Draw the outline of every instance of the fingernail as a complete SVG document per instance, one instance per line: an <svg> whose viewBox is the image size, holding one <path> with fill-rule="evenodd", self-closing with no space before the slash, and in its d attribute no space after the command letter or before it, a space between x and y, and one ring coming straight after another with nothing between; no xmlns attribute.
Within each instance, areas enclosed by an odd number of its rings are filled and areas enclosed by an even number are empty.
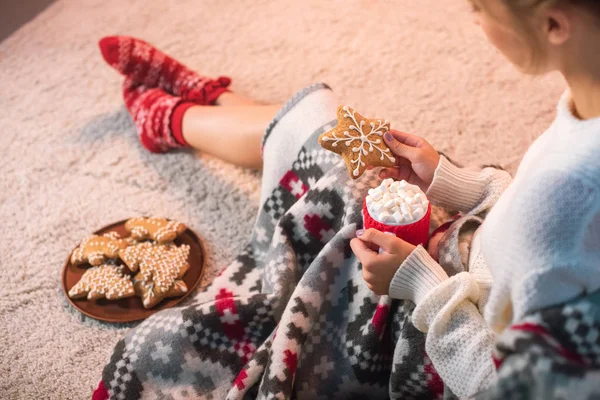
<svg viewBox="0 0 600 400"><path fill-rule="evenodd" d="M364 229L360 229L356 231L356 235L359 236L360 236L364 233Z"/></svg>
<svg viewBox="0 0 600 400"><path fill-rule="evenodd" d="M393 137L391 133L387 132L384 135L385 140L389 141L393 141Z"/></svg>

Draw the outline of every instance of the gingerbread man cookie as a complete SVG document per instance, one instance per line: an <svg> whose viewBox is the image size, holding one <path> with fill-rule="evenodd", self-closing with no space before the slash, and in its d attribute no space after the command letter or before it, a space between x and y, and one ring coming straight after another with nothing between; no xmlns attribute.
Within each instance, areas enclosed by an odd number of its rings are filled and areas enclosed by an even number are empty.
<svg viewBox="0 0 600 400"><path fill-rule="evenodd" d="M390 130L390 123L386 120L365 118L348 106L339 106L337 113L338 124L335 128L319 136L319 144L324 148L341 155L344 159L352 179L357 179L364 173L367 165L387 167L394 167L396 159L384 140L383 135Z"/></svg>
<svg viewBox="0 0 600 400"><path fill-rule="evenodd" d="M116 266L109 264L104 264L89 269L85 272L79 281L69 290L68 294L70 298L77 299L87 297L88 300L94 300L105 297L108 300L115 300L133 296L135 292L134 286L128 275L124 275L122 267Z"/></svg>
<svg viewBox="0 0 600 400"><path fill-rule="evenodd" d="M78 247L73 252L71 256L71 263L74 265L82 264L87 262L93 266L97 266L102 264L108 259L113 259L118 257L118 251L125 248L129 245L125 240L121 239L116 232L110 232L101 236L96 235L92 235L84 239Z"/></svg>
<svg viewBox="0 0 600 400"><path fill-rule="evenodd" d="M139 240L150 239L162 244L172 242L176 237L187 229L184 224L176 221L168 220L164 218L154 217L149 218L143 217L137 217L127 221L124 228L129 232L134 239Z"/></svg>

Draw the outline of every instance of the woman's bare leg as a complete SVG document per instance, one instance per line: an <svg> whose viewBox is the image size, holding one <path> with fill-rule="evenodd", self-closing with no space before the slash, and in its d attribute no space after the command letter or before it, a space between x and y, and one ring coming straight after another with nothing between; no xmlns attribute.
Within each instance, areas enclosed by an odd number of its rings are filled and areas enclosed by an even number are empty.
<svg viewBox="0 0 600 400"><path fill-rule="evenodd" d="M277 105L261 105L251 100L232 93L225 93L219 97L219 106L192 106L184 114L182 124L182 131L184 139L191 147L215 156L239 166L258 169L262 168L261 143L265 130L281 106Z"/></svg>
<svg viewBox="0 0 600 400"><path fill-rule="evenodd" d="M262 105L258 101L239 94L232 92L228 91L223 93L218 97L216 101L216 105L228 107L229 106L256 105Z"/></svg>

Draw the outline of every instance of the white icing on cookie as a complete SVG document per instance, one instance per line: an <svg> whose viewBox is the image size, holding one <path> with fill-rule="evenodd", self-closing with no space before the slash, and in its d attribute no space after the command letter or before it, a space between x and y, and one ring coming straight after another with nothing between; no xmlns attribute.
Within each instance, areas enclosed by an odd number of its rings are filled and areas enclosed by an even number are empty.
<svg viewBox="0 0 600 400"><path fill-rule="evenodd" d="M139 268L144 281L147 282L153 282L154 286L153 290L157 293L164 293L170 289L177 278L182 276L182 271L187 270L190 245L174 246L157 245L147 249L145 253L142 253Z"/></svg>
<svg viewBox="0 0 600 400"><path fill-rule="evenodd" d="M150 239L163 243L173 241L177 236L177 235L185 230L185 225L177 221L168 220L163 218L155 217L148 218L144 217L138 217L128 220L125 226L131 233L131 236L139 240Z"/></svg>
<svg viewBox="0 0 600 400"><path fill-rule="evenodd" d="M188 261L190 246L184 245L178 247L173 245L162 245L152 244L144 247L138 245L142 250L138 252L140 273L134 278L134 283L137 293L142 297L142 301L145 307L149 308L157 304L166 296L182 294L187 292L187 287L183 281L179 280L183 275L189 266Z"/></svg>
<svg viewBox="0 0 600 400"><path fill-rule="evenodd" d="M123 268L112 265L104 264L97 267L92 267L85 272L78 283L69 290L69 297L74 298L79 298L87 296L89 300L104 297L110 300L114 299L118 299L134 295L134 290L133 285L129 277L123 274Z"/></svg>
<svg viewBox="0 0 600 400"><path fill-rule="evenodd" d="M95 235L91 235L83 239L78 247L73 252L71 259L71 263L76 265L88 262L93 266L97 266L103 263L108 258L116 258L120 249L124 248L126 245L125 243L116 232L110 232L101 236Z"/></svg>
<svg viewBox="0 0 600 400"><path fill-rule="evenodd" d="M389 121L377 120L378 126L371 122L369 125L371 131L367 132L363 130L365 123L364 119L360 123L355 119L355 110L350 110L348 106L344 106L343 109L345 112L344 117L351 119L354 124L349 126L349 131L344 131L344 137L339 138L333 133L333 138L323 137L322 141L333 141L332 147L337 147L338 143L343 143L350 148L352 141L360 140L360 144L352 149L353 153L358 153L358 157L354 160L350 160L352 164L356 164L356 168L352 172L354 176L358 176L360 167L366 166L365 162L362 160L362 156L365 156L378 150L381 160L387 159L392 162L396 162L389 148L383 142L383 134L388 131Z"/></svg>

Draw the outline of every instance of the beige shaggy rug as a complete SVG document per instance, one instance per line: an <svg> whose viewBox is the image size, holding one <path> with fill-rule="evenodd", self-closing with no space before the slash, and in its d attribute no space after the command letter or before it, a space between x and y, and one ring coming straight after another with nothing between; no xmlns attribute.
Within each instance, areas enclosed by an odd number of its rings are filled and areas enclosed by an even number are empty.
<svg viewBox="0 0 600 400"><path fill-rule="evenodd" d="M102 35L125 34L142 37L206 74L233 76L233 89L266 102L282 102L295 91L314 81L326 81L348 103L366 115L390 118L393 127L425 136L435 146L463 164L499 163L513 173L528 146L548 125L564 85L559 77L523 78L486 42L479 28L472 24L466 0L360 0L342 1L212 0L180 1L61 0L0 44L0 217L3 227L0 246L0 399L82 399L89 398L114 345L127 329L85 318L68 306L60 290L61 271L67 255L85 234L114 221L138 214L159 214L184 221L203 237L209 256L204 285L240 251L249 235L258 206L260 175L190 151L153 156L141 148L120 96L121 77L102 62L96 43Z"/></svg>

